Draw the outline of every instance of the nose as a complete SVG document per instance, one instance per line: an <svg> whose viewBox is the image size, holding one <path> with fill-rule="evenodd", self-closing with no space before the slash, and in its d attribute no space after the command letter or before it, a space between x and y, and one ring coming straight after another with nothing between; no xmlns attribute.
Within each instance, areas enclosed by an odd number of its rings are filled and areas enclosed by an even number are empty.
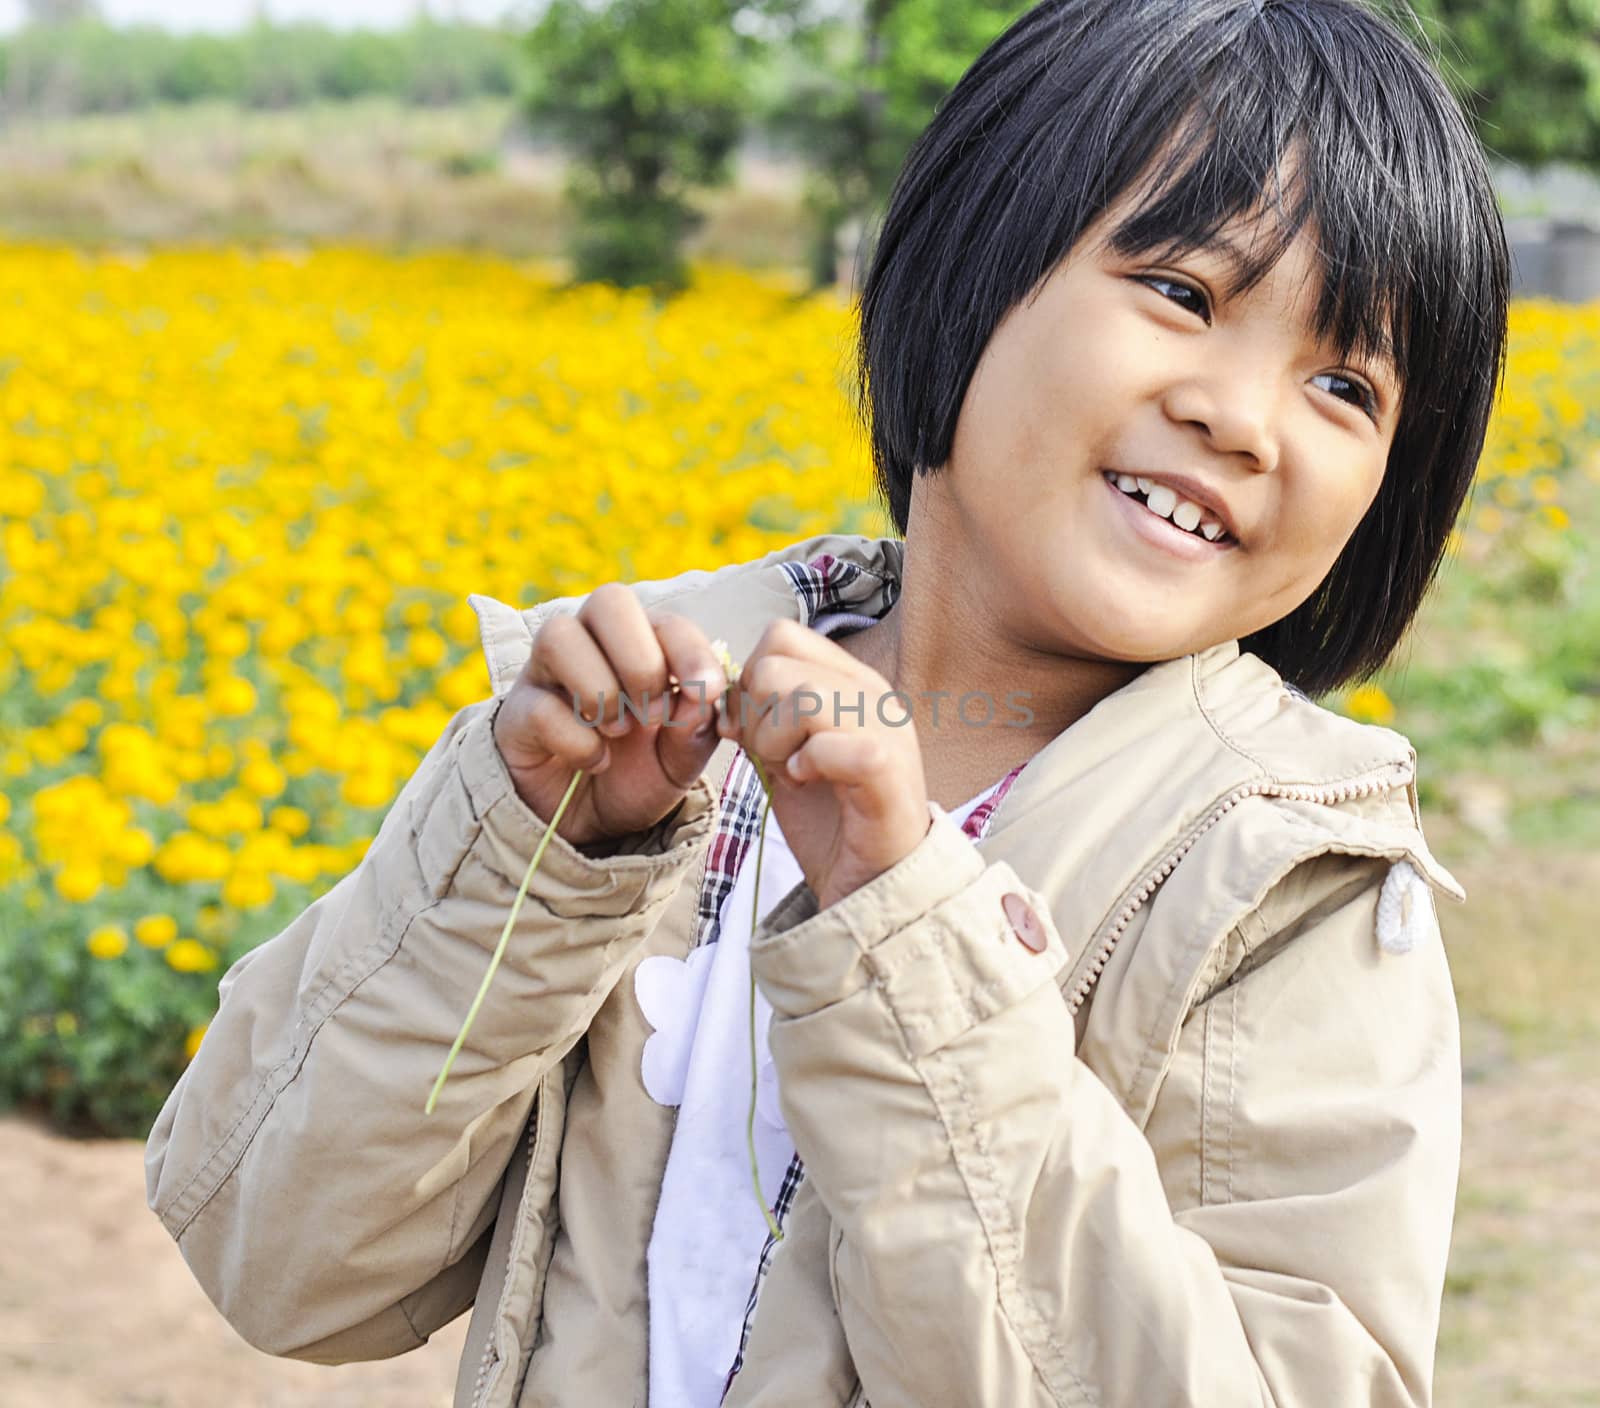
<svg viewBox="0 0 1600 1408"><path fill-rule="evenodd" d="M1224 361L1214 354L1208 364L1177 380L1169 388L1164 398L1166 414L1176 423L1194 427L1216 453L1242 459L1248 467L1263 472L1276 471L1280 453L1277 425L1275 384L1266 369L1257 364Z"/></svg>

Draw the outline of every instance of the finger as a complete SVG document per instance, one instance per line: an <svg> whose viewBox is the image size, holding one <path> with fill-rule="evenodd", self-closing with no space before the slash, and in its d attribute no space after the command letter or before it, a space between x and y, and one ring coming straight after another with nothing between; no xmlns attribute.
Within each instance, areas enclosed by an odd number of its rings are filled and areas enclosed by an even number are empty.
<svg viewBox="0 0 1600 1408"><path fill-rule="evenodd" d="M899 802L890 773L890 756L881 739L872 734L829 731L812 735L801 747L789 755L784 770L791 781L798 783L823 782L833 786L856 789L851 802L869 816L888 812Z"/></svg>
<svg viewBox="0 0 1600 1408"><path fill-rule="evenodd" d="M858 732L873 725L872 703L860 681L820 672L813 662L770 655L747 668L741 680L738 721L741 741L746 750L779 764L813 734L824 731Z"/></svg>
<svg viewBox="0 0 1600 1408"><path fill-rule="evenodd" d="M660 705L668 689L666 656L647 613L635 593L620 583L607 583L592 591L577 615L588 627L618 679L633 712L625 710L620 699L609 702L606 712L607 719L622 718L630 726L641 716L646 716L651 704Z"/></svg>
<svg viewBox="0 0 1600 1408"><path fill-rule="evenodd" d="M572 615L556 615L545 622L537 634L526 673L532 683L542 688L564 691L570 701L568 709L591 721L614 721L618 715L622 689L619 679L587 627Z"/></svg>
<svg viewBox="0 0 1600 1408"><path fill-rule="evenodd" d="M881 681L882 676L856 659L835 640L812 628L793 619L783 618L769 623L745 663L749 666L770 655L812 662L820 668L855 679Z"/></svg>
<svg viewBox="0 0 1600 1408"><path fill-rule="evenodd" d="M501 710L515 710L515 717L508 720L502 747L508 764L517 767L539 766L553 757L567 766L591 772L603 771L609 763L609 749L596 727L585 724L574 712L572 701L561 692L536 686L508 698Z"/></svg>
<svg viewBox="0 0 1600 1408"><path fill-rule="evenodd" d="M703 630L692 620L676 613L654 613L650 620L666 660L669 684L675 683L675 692L665 719L675 731L690 732L700 724L711 721L715 703L726 691L727 685L722 669Z"/></svg>

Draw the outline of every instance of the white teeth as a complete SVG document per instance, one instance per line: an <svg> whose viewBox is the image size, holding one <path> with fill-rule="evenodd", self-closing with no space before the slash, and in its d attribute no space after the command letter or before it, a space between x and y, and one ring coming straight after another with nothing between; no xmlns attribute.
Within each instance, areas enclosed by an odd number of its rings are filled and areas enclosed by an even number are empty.
<svg viewBox="0 0 1600 1408"><path fill-rule="evenodd" d="M1215 541L1225 533L1221 520L1210 518L1198 504L1180 497L1176 491L1149 478L1107 471L1106 476L1118 489L1127 494L1144 493L1145 507L1158 516L1166 518L1183 531L1202 534L1208 541Z"/></svg>
<svg viewBox="0 0 1600 1408"><path fill-rule="evenodd" d="M1193 531L1198 525L1202 516L1202 511L1198 505L1186 500L1180 500L1172 514L1173 523L1186 531Z"/></svg>
<svg viewBox="0 0 1600 1408"><path fill-rule="evenodd" d="M1166 486L1153 484L1146 492L1146 507L1159 516L1169 519L1178 503L1178 495Z"/></svg>

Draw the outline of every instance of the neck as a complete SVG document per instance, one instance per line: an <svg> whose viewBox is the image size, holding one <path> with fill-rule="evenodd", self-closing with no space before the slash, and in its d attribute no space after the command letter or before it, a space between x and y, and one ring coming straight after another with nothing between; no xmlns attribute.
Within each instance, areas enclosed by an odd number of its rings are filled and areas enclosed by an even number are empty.
<svg viewBox="0 0 1600 1408"><path fill-rule="evenodd" d="M940 532L938 520L914 504L905 544L901 589L894 606L876 624L838 639L843 649L881 675L892 688L909 695L931 797L950 810L1033 755L1100 701L1144 671L1144 664L1076 658L1051 651L1019 630L1021 614L987 598L984 565L967 560L973 549ZM884 706L887 717L899 717L907 706L904 698Z"/></svg>

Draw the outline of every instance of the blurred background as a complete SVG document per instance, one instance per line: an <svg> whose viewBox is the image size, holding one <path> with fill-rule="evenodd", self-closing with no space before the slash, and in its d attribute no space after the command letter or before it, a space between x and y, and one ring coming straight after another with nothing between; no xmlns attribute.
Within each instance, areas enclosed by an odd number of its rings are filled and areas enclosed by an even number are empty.
<svg viewBox="0 0 1600 1408"><path fill-rule="evenodd" d="M455 709L489 692L467 592L518 602L749 558L817 531L887 532L868 498L868 457L847 398L854 290L899 161L959 73L1026 6L989 0L432 0L0 0L0 1174L12 1219L0 1256L0 1401L16 1405L444 1404L465 1320L402 1360L330 1370L270 1359L245 1346L211 1309L143 1200L142 1137L205 1033L221 972L356 865L390 802ZM1430 838L1471 895L1442 914L1463 1014L1468 1123L1436 1397L1446 1405L1600 1404L1592 1337L1600 1305L1600 960L1592 909L1600 881L1600 12L1598 0L1427 0L1418 9L1494 157L1519 273L1507 383L1474 493L1432 600L1390 670L1326 704L1403 730L1418 747Z"/></svg>

